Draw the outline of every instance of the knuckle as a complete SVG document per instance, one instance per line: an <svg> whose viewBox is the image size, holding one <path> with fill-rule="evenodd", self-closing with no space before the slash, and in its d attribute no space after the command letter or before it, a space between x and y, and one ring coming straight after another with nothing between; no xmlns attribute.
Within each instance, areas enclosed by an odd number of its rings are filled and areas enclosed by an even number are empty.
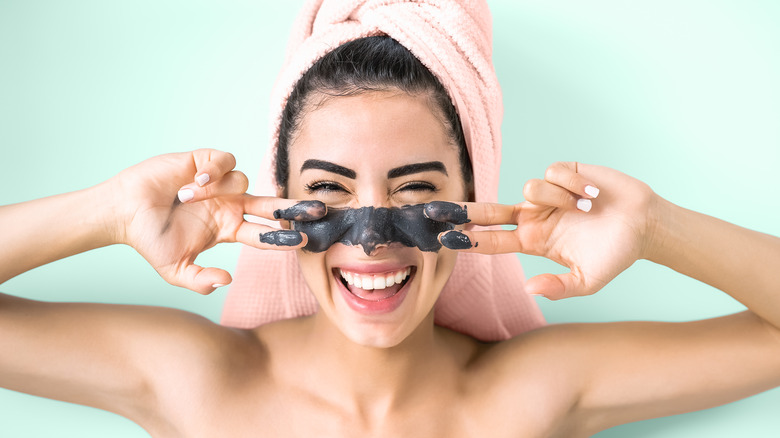
<svg viewBox="0 0 780 438"><path fill-rule="evenodd" d="M239 191L244 192L248 191L249 185L249 180L247 176L242 172L238 171L234 171L233 174L236 181L236 186Z"/></svg>
<svg viewBox="0 0 780 438"><path fill-rule="evenodd" d="M524 184L523 191L523 195L527 201L531 201L537 198L537 193L542 185L542 180L538 179L531 179Z"/></svg>
<svg viewBox="0 0 780 438"><path fill-rule="evenodd" d="M576 200L572 194L566 191L561 191L558 197L558 203L557 205L561 207L567 207L571 205L576 203Z"/></svg>
<svg viewBox="0 0 780 438"><path fill-rule="evenodd" d="M576 181L577 175L578 175L575 171L573 162L568 162L558 161L548 167L545 173L545 179L549 181L558 183L559 184L564 183L568 180L571 182Z"/></svg>
<svg viewBox="0 0 780 438"><path fill-rule="evenodd" d="M560 177L560 175L570 169L569 163L565 161L557 161L549 165L545 173L545 180L547 177L554 178Z"/></svg>
<svg viewBox="0 0 780 438"><path fill-rule="evenodd" d="M206 158L210 158L212 154L215 150L208 148L200 148L193 151L193 154L197 156L202 156Z"/></svg>
<svg viewBox="0 0 780 438"><path fill-rule="evenodd" d="M555 180L560 173L563 166L562 162L555 162L546 169L545 174L545 179L549 181Z"/></svg>
<svg viewBox="0 0 780 438"><path fill-rule="evenodd" d="M580 179L580 178L579 174L575 173L573 173L569 175L567 187L568 189L573 190L578 187Z"/></svg>
<svg viewBox="0 0 780 438"><path fill-rule="evenodd" d="M494 251L498 250L500 247L500 239L497 233L493 232L489 232L491 233L488 233L489 241L489 247L484 249L488 249Z"/></svg>
<svg viewBox="0 0 780 438"><path fill-rule="evenodd" d="M487 205L484 211L485 217L485 222L490 223L490 224L495 223L495 219L496 220L498 215L497 208L495 205L489 205L491 204Z"/></svg>
<svg viewBox="0 0 780 438"><path fill-rule="evenodd" d="M233 153L227 152L223 152L221 153L225 154L225 158L227 162L231 169L235 167L237 162L236 158Z"/></svg>

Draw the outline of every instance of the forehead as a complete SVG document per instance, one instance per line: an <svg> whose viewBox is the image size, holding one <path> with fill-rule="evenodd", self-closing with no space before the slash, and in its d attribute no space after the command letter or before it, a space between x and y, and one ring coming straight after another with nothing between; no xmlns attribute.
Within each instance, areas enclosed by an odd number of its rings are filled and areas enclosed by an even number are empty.
<svg viewBox="0 0 780 438"><path fill-rule="evenodd" d="M457 149L451 142L443 123L425 96L414 96L400 92L369 92L353 96L329 97L320 105L308 110L304 115L297 135L290 149L290 161L293 169L299 168L303 161L313 158L342 163L363 164L380 161L390 167L415 161L430 161L434 159L445 162L448 166L456 164L458 159Z"/></svg>

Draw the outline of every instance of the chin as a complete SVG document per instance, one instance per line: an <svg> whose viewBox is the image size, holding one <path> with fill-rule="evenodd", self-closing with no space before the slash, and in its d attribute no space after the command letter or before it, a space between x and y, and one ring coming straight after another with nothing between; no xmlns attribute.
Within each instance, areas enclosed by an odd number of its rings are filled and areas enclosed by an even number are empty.
<svg viewBox="0 0 780 438"><path fill-rule="evenodd" d="M456 254L445 249L439 253L421 251L415 248L393 246L382 248L368 256L358 247L336 244L322 254L299 252L299 262L306 281L318 301L321 313L350 341L361 346L380 348L390 348L400 345L417 331L429 325L433 328L433 307L454 266Z"/></svg>

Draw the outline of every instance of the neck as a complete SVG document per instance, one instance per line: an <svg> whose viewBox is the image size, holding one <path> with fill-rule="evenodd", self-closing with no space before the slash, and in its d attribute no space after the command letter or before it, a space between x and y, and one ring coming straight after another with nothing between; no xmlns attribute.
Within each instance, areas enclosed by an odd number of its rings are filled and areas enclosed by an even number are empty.
<svg viewBox="0 0 780 438"><path fill-rule="evenodd" d="M368 409L386 411L391 410L408 397L413 390L430 379L442 362L440 339L434 326L432 313L419 325L416 330L399 344L388 348L382 348L360 345L345 337L341 331L330 322L326 316L320 313L311 318L305 341L307 354L317 359L315 372L311 377L318 379L317 386L326 390L334 402L359 410Z"/></svg>

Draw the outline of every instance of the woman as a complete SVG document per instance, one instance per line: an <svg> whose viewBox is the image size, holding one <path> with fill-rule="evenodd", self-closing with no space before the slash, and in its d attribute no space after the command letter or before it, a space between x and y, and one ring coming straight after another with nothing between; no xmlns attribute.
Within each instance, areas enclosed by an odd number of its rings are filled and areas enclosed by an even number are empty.
<svg viewBox="0 0 780 438"><path fill-rule="evenodd" d="M199 392L208 390L209 402L221 402L223 410L226 407L219 391L208 385L217 382L225 385L218 386L230 394L234 413L242 409L258 408L256 403L276 399L271 395L281 381L289 383L284 385L286 402L279 405L300 407L299 414L310 408L315 412L304 417L316 422L318 413L333 427L333 421L339 418L338 412L350 414L347 417L351 430L360 430L362 427L381 427L388 431L386 425L376 422L396 415L404 421L395 422L394 427L414 427L414 431L426 436L444 432L442 429L427 431L424 427L443 426L429 420L437 417L436 413L427 413L425 403L422 406L415 404L415 391L405 392L409 384L426 396L425 402L438 411L445 403L429 396L436 391L426 390L426 384L438 389L455 387L461 391L455 396L446 393L436 396L460 402L477 403L470 388L476 385L480 397L491 399L497 406L480 399L477 407L454 407L453 409L467 409L469 416L457 416L455 419L474 421L476 430L469 433L468 427L455 423L448 424L469 435L484 433L495 421L485 423L491 416L514 412L518 392L513 391L512 382L503 381L510 375L524 376L516 383L524 388L522 401L532 401L538 412L526 411L524 416L536 420L517 427L531 427L540 432L549 424L567 425L578 433L586 433L610 422L600 423L606 419L583 415L595 424L581 424L576 417L565 420L555 416L562 413L554 408L563 409L572 399L567 400L566 394L573 398L572 390L587 380L572 374L572 369L563 369L560 374L550 375L548 367L538 368L547 355L554 367L563 367L561 357L570 360L583 354L582 358L598 352L609 353L616 345L599 347L587 334L595 331L599 336L594 338L620 342L622 336L613 337L616 330L602 333L599 327L558 327L489 348L454 334L433 329L429 311L454 254L443 250L434 254L408 247L379 249L383 254L373 254L376 259L400 259L405 264L413 265L415 272L409 284L417 286L387 318L357 316L345 307L334 290L340 290L337 277L331 277L331 267L353 272L343 268L344 259L359 260L367 256L358 248L335 245L327 253L302 253L302 266L309 271L308 278L323 305L323 312L312 318L267 326L254 332L237 332L220 329L202 321L191 321L191 318L177 312L149 311L137 312L139 315L128 318L119 339L123 339L127 328L150 331L145 333L129 334L128 337L146 340L160 333L166 333L164 338L142 345L122 343L128 350L114 354L110 351L112 347L100 344L98 351L94 351L99 358L108 353L112 357L128 357L130 365L144 358L152 360L160 355L154 354L156 349L168 351L174 347L183 362L192 363L191 368L178 362L174 368L165 364L141 363L138 368L131 366L126 376L133 376L140 368L153 367L155 375L151 382L156 392L158 385L175 385L177 393L167 400L165 396L158 398L160 404L144 403L144 397L136 398L114 386L107 392L115 396L74 400L122 411L123 414L136 419L144 417L153 419L140 422L150 429L165 434L166 427L175 423L180 415L196 416L208 421L202 405L182 413L182 399L203 402ZM420 162L440 161L448 172L434 170L424 175L423 181L415 181L416 186L407 181L404 189L394 193L393 204L426 202L435 199L462 201L467 199L467 176L452 169L460 169L457 151L450 147L447 131L442 127L434 111L420 97L396 92L365 93L361 95L335 98L310 113L309 126L302 128L296 147L291 150L290 163L292 169L287 193L292 198L320 198L331 204L382 205L388 201L385 198L372 199L371 196L385 193L391 179L377 177L401 166L391 160L421 153ZM154 223L152 227L148 223L131 225L126 236L131 243L157 267L165 277L172 279L175 275L167 267L167 264L156 261L161 256L160 250L181 250L182 243L209 245L208 239L199 243L191 239L192 230L198 228L178 221L186 220L189 212L202 212L202 206L226 205L228 207L212 211L228 211L239 206L230 216L234 220L221 223L220 230L232 230L227 239L235 238L260 247L255 236L262 229L241 222L236 213L242 213L245 208L250 213L270 217L276 208L287 207L293 204L289 201L255 199L238 196L247 188L241 174L227 173L233 166L229 156L200 152L192 155L199 166L191 167L191 155L155 159L125 172L119 177L97 188L75 195L67 195L61 200L100 192L110 187L112 196L99 196L104 202L124 194L122 204L133 209L140 204L131 200L142 199L142 204L159 195L161 204L167 208L160 211L160 218L145 217ZM643 220L649 217L679 217L685 220L689 215L661 201L641 184L616 172L584 165L560 165L551 168L546 181L537 181L527 185L526 196L537 206L526 205L522 210L524 219L530 213L530 220L523 220L521 230L544 232L545 237L561 231L563 247L585 251L600 245L585 245L575 240L584 236L601 244L608 234L621 248L640 248L646 243L646 253L615 254L615 259L602 262L598 267L606 272L596 273L595 278L606 281L639 256L652 256L658 249L655 244L658 240L629 232L630 236L615 236L616 229L626 231L626 227L614 227L610 221L616 217L606 213L611 210L618 215L619 222L631 224L634 231L652 230ZM13 256L5 265L7 277L31 266L19 266L19 259L25 263L39 264L56 257L117 240L108 237L116 232L112 225L115 219L102 222L106 228L115 232L91 234L86 238L72 234L82 227L70 226L64 207L60 214L54 215L59 220L49 223L52 211L60 212L57 199L13 207L5 210L4 218L18 216L28 221L31 217L40 217L47 221L44 228L65 227L65 232L56 234L72 237L75 244L63 240L35 256L25 257L24 247L30 245L35 233L18 233L22 221L14 221L14 226L2 228L15 230L16 236L25 240L18 251L8 251ZM306 160L317 159L316 155L323 148L313 140L332 137L328 150L335 153L334 164L358 171L356 178L335 175L340 181L329 181L330 186L317 181L317 186L303 177L318 179L307 175L312 172L328 172L321 168L304 168ZM80 316L92 313L90 306L67 306L58 308L54 316L46 316L45 306L22 303L8 305L43 307L36 312L51 327L57 327L60 318L78 318L86 322L79 330L96 334L95 330L90 330L91 317L85 320ZM209 291L215 284L228 281L224 273L212 270L199 271L197 276L188 276L187 271L181 272L181 282L196 290ZM406 116L409 122L427 122L428 129L408 132L409 138L398 142L396 130L381 125L388 113L403 121ZM562 189L572 193L570 200L591 198L584 192L586 186L602 188L602 193L593 201L593 210L587 213L576 210L576 203L556 206ZM263 362L262 350L274 351L273 357L279 360L275 382L261 377L257 387L246 382L254 382L259 364L256 360ZM191 181L205 173L213 177L205 187L222 188L226 193L212 203L210 200L197 206L199 186ZM482 239L476 234L470 234L473 241L481 244L474 249L489 252L498 250L519 250L525 238L518 240L514 234L498 239L499 244L505 244L504 248L491 247L490 239ZM592 235L593 228L588 228L588 233L577 232L576 229L557 225L553 219L534 224L535 214L578 223L585 219L581 226L601 225L610 230L604 235ZM728 347L730 336L734 331L725 326L726 324L744 325L748 329L752 326L751 318L739 317L716 323L700 323L720 327L725 333L719 337L718 352ZM737 386L745 385L743 379L755 379L765 386L778 377L767 370L765 375L741 368L735 381L723 382ZM171 208L170 199L184 182L193 190L194 199L187 200L188 206ZM123 324L128 313L136 313L134 309L101 309L100 313L112 317L111 325ZM630 409L611 413L614 416L611 421L624 421L633 415L656 415L671 412L667 411L648 411L645 407L637 414ZM326 373L324 376L316 376L306 359L299 356L315 357L325 362L321 368L328 370L341 368L339 373ZM389 412L361 412L360 395L365 393L367 384L372 401L382 401L372 406L377 410L390 409ZM716 230L725 227L723 234L732 238L745 234L750 240L756 237L751 234L713 221L712 225ZM367 141L360 142L377 147L364 149L365 156L355 156L354 148L345 148L342 145L354 142L356 138ZM469 205L470 217L473 223L486 224L481 213L488 207L479 205ZM350 117L371 117L373 130L338 129L344 126L359 127L367 124L355 123ZM205 431L205 426L188 419L174 427L187 434L185 427L195 428L206 436L213 435ZM388 149L381 142L388 139L388 131L392 132L398 153L390 157L381 154ZM124 388L138 388L137 383L150 383L148 374L143 382L114 378L107 379ZM76 378L95 378L105 384L104 376L94 373L104 371L98 359L88 375L80 374ZM675 259L664 260L663 257L676 254L657 251L660 260L684 270L698 271L696 266L682 266ZM681 404L692 403L683 407L700 407L698 398L707 395L696 388L697 396L675 401ZM160 235L177 237L177 232L184 230L188 233L178 244L165 244ZM675 366L674 360L684 360L680 355L665 354L664 366L670 366L680 374L681 366ZM517 221L517 217L511 214L519 209L498 207L504 213L499 223ZM556 257L556 248L534 250L533 245L521 249ZM771 370L778 367L765 357L753 365ZM671 329L674 333L684 333L698 325L682 325ZM706 361L707 345L701 345L697 361ZM771 340L755 348L767 348L767 352L777 351ZM644 338L641 333L625 335L629 339L654 340L654 337ZM494 385L488 374L502 375L502 384ZM245 390L241 395L234 384L229 392L227 389L236 378ZM571 385L560 385L562 376L568 375L574 380ZM627 367L616 365L626 359L617 356L612 364L618 371ZM128 396L136 401L122 408L122 398ZM577 361L578 368L588 371L588 361ZM635 359L647 354L646 351L628 352ZM265 399L256 400L254 391L262 389ZM733 348L737 346L751 346L740 339L735 339ZM527 437L529 428L510 431ZM204 338L215 341L203 349L200 344ZM536 388L543 397L535 398L527 395ZM433 147L420 152L416 145L424 143ZM676 403L664 403L667 409L681 409ZM729 250L747 244L743 241L733 242ZM155 325L163 324L163 327L176 327L178 330L155 329ZM603 354L599 355L598 368L609 369L610 364L602 368ZM711 267L723 262L720 258L705 264ZM405 398L406 402L399 410L393 404ZM555 298L556 289L547 288L547 295ZM565 429L557 431L567 437L575 434ZM761 339L767 332L757 329L756 338ZM327 359L339 359L338 366L328 364ZM711 232L705 233L705 242L712 243ZM392 350L394 354L382 353L390 347L404 344ZM220 432L238 436L238 432L223 429ZM258 416L256 409L241 418ZM316 337L308 337L307 332L316 328ZM306 365L305 369L289 369L292 365ZM251 427L251 421L239 421L243 427ZM68 385L56 385L66 393L69 392ZM259 427L270 427L272 421L266 420ZM659 370L652 369L642 375L651 376ZM550 387L561 389L550 397ZM750 268L761 268L761 263L751 263ZM717 333L709 333L701 339L713 338ZM301 393L289 390L299 384ZM223 348L232 352L228 355L219 354ZM35 354L34 347L20 349ZM416 406L412 414L402 409ZM556 342L556 351L550 351L549 345ZM295 425L296 421L284 421L285 426ZM185 376L195 374L194 384ZM35 224L23 224L21 228L33 228ZM532 243L539 240L539 235L528 239ZM426 366L409 368L421 361ZM221 375L220 370L230 370L230 375ZM415 418L424 418L420 425L414 423ZM697 245L683 245L682 248L694 249ZM46 341L33 339L32 346ZM230 358L230 364L221 364L221 360ZM362 345L376 348L362 349L354 345ZM608 382L611 385L621 384L620 380ZM307 339L314 344L310 346L301 340ZM88 196L82 205L90 206ZM709 224L709 218L696 225ZM647 209L651 214L636 214ZM659 220L658 226L667 223L667 220ZM319 347L328 351L316 354ZM545 226L553 226L553 231L543 229ZM659 331L670 329L665 327L655 327ZM116 187L133 187L127 191ZM311 391L319 387L322 394ZM142 214L134 220L145 220ZM24 322L13 326L24 328ZM355 419L363 418L365 426ZM593 374L595 382L603 382ZM335 176L327 174L327 179L332 180ZM76 339L77 336L66 336L66 339ZM349 391L349 400L342 397ZM324 384L337 385L328 389ZM176 413L166 411L166 405ZM207 369L201 366L205 363L210 365ZM724 397L735 395L729 391ZM294 350L286 346L297 345ZM588 267L578 262L588 272ZM364 111L354 112L355 107ZM344 336L352 342L344 342ZM370 374L380 372L379 377ZM123 211L126 207L112 210ZM68 395L53 395L68 398ZM768 254L764 260L771 260ZM15 300L8 300L9 303L16 303ZM277 413L273 418L282 417ZM150 184L157 181L163 184ZM499 436L500 429L494 435Z"/></svg>

